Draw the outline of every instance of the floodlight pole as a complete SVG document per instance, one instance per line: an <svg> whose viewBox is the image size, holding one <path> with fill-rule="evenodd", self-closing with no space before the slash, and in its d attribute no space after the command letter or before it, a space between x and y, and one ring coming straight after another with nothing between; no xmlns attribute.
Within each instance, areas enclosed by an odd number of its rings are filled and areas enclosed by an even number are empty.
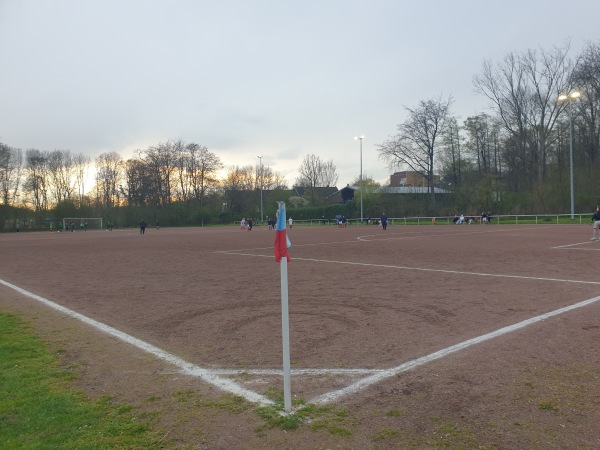
<svg viewBox="0 0 600 450"><path fill-rule="evenodd" d="M574 221L574 189L573 156L573 125L572 102L576 100L580 97L581 93L577 91L573 91L568 94L563 94L559 95L558 100L561 101L568 101L569 125L570 150L569 154L570 168L570 206L571 220Z"/></svg>
<svg viewBox="0 0 600 450"><path fill-rule="evenodd" d="M258 155L260 156L256 156L259 158L260 176L260 204L261 224L263 221L263 184L262 163L262 155Z"/></svg>
<svg viewBox="0 0 600 450"><path fill-rule="evenodd" d="M571 220L574 221L574 184L573 161L573 121L571 104L569 101L569 121L570 151L569 157L570 159L570 206Z"/></svg>
<svg viewBox="0 0 600 450"><path fill-rule="evenodd" d="M359 178L360 196L360 221L362 225L363 219L363 193L362 172L362 145L364 137L362 134L361 136L357 136L353 138L360 141L360 174Z"/></svg>

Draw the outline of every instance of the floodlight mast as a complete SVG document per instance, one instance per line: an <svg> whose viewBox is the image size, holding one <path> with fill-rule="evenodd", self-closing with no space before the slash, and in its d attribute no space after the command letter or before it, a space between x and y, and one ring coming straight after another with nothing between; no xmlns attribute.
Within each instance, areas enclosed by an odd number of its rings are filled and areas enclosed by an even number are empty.
<svg viewBox="0 0 600 450"><path fill-rule="evenodd" d="M570 149L569 153L570 169L570 206L571 220L574 220L574 186L573 163L573 125L572 102L577 100L582 94L578 91L573 91L568 94L559 94L558 100L562 102L566 101L568 102L569 124L569 133Z"/></svg>
<svg viewBox="0 0 600 450"><path fill-rule="evenodd" d="M263 183L262 162L262 155L258 155L257 158L259 158L259 163L260 173L259 171L260 177L260 204L261 224L263 221Z"/></svg>
<svg viewBox="0 0 600 450"><path fill-rule="evenodd" d="M360 221L362 225L363 219L363 187L362 176L363 178L362 169L362 143L365 136L361 135L362 136L358 136L354 137L354 139L359 141L360 143L360 174L359 178L360 198Z"/></svg>

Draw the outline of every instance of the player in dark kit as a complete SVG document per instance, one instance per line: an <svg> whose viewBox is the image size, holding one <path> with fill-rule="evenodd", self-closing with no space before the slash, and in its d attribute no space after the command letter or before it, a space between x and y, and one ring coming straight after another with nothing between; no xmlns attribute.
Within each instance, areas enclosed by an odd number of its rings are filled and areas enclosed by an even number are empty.
<svg viewBox="0 0 600 450"><path fill-rule="evenodd" d="M140 234L145 234L146 222L142 219L139 223L140 230Z"/></svg>
<svg viewBox="0 0 600 450"><path fill-rule="evenodd" d="M381 216L381 221L382 229L385 230L387 229L387 224L388 220L387 216L384 211Z"/></svg>

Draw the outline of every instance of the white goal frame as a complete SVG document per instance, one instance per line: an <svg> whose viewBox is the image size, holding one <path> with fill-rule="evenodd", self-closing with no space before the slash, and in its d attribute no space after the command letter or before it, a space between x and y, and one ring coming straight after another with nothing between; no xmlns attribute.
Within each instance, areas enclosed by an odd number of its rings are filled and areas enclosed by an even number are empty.
<svg viewBox="0 0 600 450"><path fill-rule="evenodd" d="M96 229L103 230L103 221L101 217L90 218L76 217L72 218L63 218L63 231L69 230L68 226L72 223L76 224L75 225L74 229L79 231L81 223L86 223L89 225L91 221L95 224L99 224L99 227L94 226L94 227L89 229Z"/></svg>

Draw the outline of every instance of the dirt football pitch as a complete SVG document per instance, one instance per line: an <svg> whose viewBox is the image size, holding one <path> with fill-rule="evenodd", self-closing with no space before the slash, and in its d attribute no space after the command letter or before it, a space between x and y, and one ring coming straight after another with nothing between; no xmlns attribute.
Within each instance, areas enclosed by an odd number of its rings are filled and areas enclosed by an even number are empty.
<svg viewBox="0 0 600 450"><path fill-rule="evenodd" d="M135 229L122 230L0 234L0 310L24 317L60 357L63 366L77 372L77 388L94 397L105 395L152 415L165 436L156 448L273 449L381 449L385 448L600 449L600 242L590 240L592 228L585 225L492 225L389 226L386 232L376 226L295 226L287 232L292 244L288 268L291 376L291 389L296 411L302 403L315 405L322 411L293 431L267 427L255 408L270 405L283 390L280 267L273 257L274 231L259 226L248 232L232 227L146 229L144 236Z"/></svg>

